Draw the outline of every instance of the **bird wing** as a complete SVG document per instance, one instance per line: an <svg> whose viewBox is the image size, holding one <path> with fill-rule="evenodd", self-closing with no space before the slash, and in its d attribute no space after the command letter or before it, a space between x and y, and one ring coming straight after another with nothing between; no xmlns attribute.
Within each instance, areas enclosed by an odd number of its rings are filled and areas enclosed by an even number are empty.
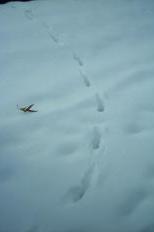
<svg viewBox="0 0 154 232"><path fill-rule="evenodd" d="M36 110L30 110L29 108L28 112L39 112Z"/></svg>
<svg viewBox="0 0 154 232"><path fill-rule="evenodd" d="M28 112L30 110L33 105L34 107L34 104L29 105L26 109Z"/></svg>

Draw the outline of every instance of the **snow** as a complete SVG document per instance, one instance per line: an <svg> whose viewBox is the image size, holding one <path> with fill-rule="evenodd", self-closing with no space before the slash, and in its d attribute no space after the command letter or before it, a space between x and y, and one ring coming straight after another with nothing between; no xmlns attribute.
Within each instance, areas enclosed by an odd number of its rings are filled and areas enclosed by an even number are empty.
<svg viewBox="0 0 154 232"><path fill-rule="evenodd" d="M154 161L153 157L154 145L153 141L154 135L154 81L153 54L154 42L153 15L154 5L153 1L136 0L132 1L122 0L96 0L67 0L63 1L45 0L40 0L24 3L15 2L0 6L0 91L1 95L0 102L1 106L0 121L0 232L103 232L150 232L154 231L153 215L154 211ZM20 107L33 104L38 113L22 113L16 107L17 103Z"/></svg>

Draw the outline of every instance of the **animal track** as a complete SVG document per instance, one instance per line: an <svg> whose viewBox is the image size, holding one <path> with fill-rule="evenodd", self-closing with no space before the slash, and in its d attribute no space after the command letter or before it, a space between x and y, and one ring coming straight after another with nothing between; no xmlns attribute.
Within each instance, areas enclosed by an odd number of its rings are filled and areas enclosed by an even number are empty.
<svg viewBox="0 0 154 232"><path fill-rule="evenodd" d="M49 36L52 40L53 42L58 43L59 41L58 35L46 22L42 22L42 26L46 29Z"/></svg>
<svg viewBox="0 0 154 232"><path fill-rule="evenodd" d="M29 10L25 10L25 15L27 19L32 20L33 20L34 16L32 10L28 9Z"/></svg>
<svg viewBox="0 0 154 232"><path fill-rule="evenodd" d="M96 97L97 111L99 112L103 112L104 110L104 105L102 100L99 94L96 94L95 97Z"/></svg>
<svg viewBox="0 0 154 232"><path fill-rule="evenodd" d="M95 152L95 156L92 156L90 165L89 166L86 170L82 178L81 179L80 183L69 188L64 197L64 199L68 202L75 203L79 201L84 197L92 183L96 180L96 182L98 177L97 164L99 161L98 155L95 151L100 148L101 142L101 134L98 127L94 127L92 131L91 137L90 140L90 145L92 154ZM54 42L59 44L59 36L53 28L49 26L46 22L42 22L42 25L44 29L45 29L49 36ZM99 94L97 92L95 96L96 101L97 111L99 112L103 112L104 110L104 105L102 100ZM80 69L80 75L84 83L85 87L90 87L91 85L90 81L85 73ZM80 67L84 65L83 61L77 53L73 51L72 54L74 60ZM66 146L65 148L66 154L71 153L74 151L74 147ZM71 52L73 50L69 47Z"/></svg>
<svg viewBox="0 0 154 232"><path fill-rule="evenodd" d="M81 178L81 183L79 185L71 187L66 194L65 199L68 201L72 201L70 202L75 203L77 202L83 198L87 191L90 186L90 184L93 172L94 166L90 166L86 172L84 174L82 180Z"/></svg>
<svg viewBox="0 0 154 232"><path fill-rule="evenodd" d="M83 66L83 63L80 57L75 53L73 53L73 59L77 62L79 66Z"/></svg>
<svg viewBox="0 0 154 232"><path fill-rule="evenodd" d="M93 130L91 142L92 147L94 150L99 149L101 141L101 135L97 127L94 127Z"/></svg>
<svg viewBox="0 0 154 232"><path fill-rule="evenodd" d="M58 36L56 36L54 32L48 31L48 34L51 39L56 43L60 42L59 41Z"/></svg>
<svg viewBox="0 0 154 232"><path fill-rule="evenodd" d="M79 185L72 186L67 192L65 196L64 197L67 202L75 203L81 200L85 195L92 184L94 181L94 183L97 182L98 176L97 166L98 162L99 161L98 156L92 156L91 164L89 166L85 172L83 176ZM101 139L101 135L98 128L96 127L94 127L92 133L91 141L90 142L90 146L92 147L92 151L96 150L100 148Z"/></svg>
<svg viewBox="0 0 154 232"><path fill-rule="evenodd" d="M70 188L68 192L66 198L67 196L68 200L70 200L75 203L76 202L82 199L85 194L86 190L82 187L84 186L82 186L78 185L80 186L75 186Z"/></svg>
<svg viewBox="0 0 154 232"><path fill-rule="evenodd" d="M90 87L91 85L89 80L85 74L80 70L80 74L83 80L86 87Z"/></svg>

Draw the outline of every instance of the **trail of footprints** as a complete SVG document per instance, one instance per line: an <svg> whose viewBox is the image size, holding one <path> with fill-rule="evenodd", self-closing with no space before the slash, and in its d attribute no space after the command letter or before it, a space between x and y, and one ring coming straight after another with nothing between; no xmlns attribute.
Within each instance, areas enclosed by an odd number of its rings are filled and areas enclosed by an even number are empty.
<svg viewBox="0 0 154 232"><path fill-rule="evenodd" d="M92 156L93 156L92 160L87 169L84 173L79 184L71 187L68 190L65 195L65 198L68 202L75 203L79 201L84 197L88 190L91 185L93 178L95 175L96 168L98 160L98 154L95 153L101 148L101 134L98 127L94 126L92 130L92 134L91 134L89 144L92 151ZM72 53L72 57L79 67L79 72L80 76L82 79L85 87L89 88L92 87L91 83L88 77L83 70L84 63L81 58L77 53L73 51ZM58 33L53 30L49 25L44 22L42 24L43 28L45 28L49 36L54 43L59 44L59 38ZM99 114L100 113L104 112L104 104L98 92L93 95L95 96L96 110Z"/></svg>
<svg viewBox="0 0 154 232"><path fill-rule="evenodd" d="M99 150L101 147L101 134L99 128L96 126L94 126L92 130L92 133L90 137L90 148L92 152L92 160L84 174L81 180L79 185L74 186L70 188L66 194L66 197L69 202L74 203L78 202L79 201L84 197L91 185L95 176L97 176L97 162L99 162ZM88 77L82 69L83 69L84 64L80 57L75 53L73 53L73 58L76 62L80 68L79 72L85 86L86 87L88 88L92 87L91 83ZM104 109L104 104L99 93L95 93L96 112L100 113L104 112L105 108Z"/></svg>
<svg viewBox="0 0 154 232"><path fill-rule="evenodd" d="M83 61L79 55L78 56L77 52L73 51L72 54L74 60L80 68L79 71L81 77L85 86L86 87L90 87L92 86L90 81L88 77L82 69L81 69L84 65ZM42 25L44 29L46 29L47 32L49 37L50 37L52 41L58 44L59 43L60 45L59 40L59 36L57 32L45 22L42 22ZM103 112L104 110L104 104L99 94L97 92L95 95L96 108L98 112ZM62 44L64 44L63 42Z"/></svg>
<svg viewBox="0 0 154 232"><path fill-rule="evenodd" d="M92 134L91 134L89 143L91 151L93 157L91 162L89 166L83 175L82 180L81 178L80 184L69 188L66 194L65 193L65 198L70 202L75 203L82 199L85 195L91 185L92 180L95 175L96 166L97 166L99 150L101 147L101 134L99 128L95 125L92 129ZM84 63L80 57L77 53L73 51L72 53L72 57L79 67L79 72L80 76L82 79L85 87L89 88L93 86L92 85L91 82L86 74L83 70ZM41 22L42 26L47 32L49 37L52 41L53 42L60 45L59 42L59 34L51 27L45 22ZM95 98L96 108L97 113L101 113L104 112L104 104L99 93L94 94ZM34 19L34 15L31 9L27 9L24 13L25 13L25 17L29 20L33 20Z"/></svg>

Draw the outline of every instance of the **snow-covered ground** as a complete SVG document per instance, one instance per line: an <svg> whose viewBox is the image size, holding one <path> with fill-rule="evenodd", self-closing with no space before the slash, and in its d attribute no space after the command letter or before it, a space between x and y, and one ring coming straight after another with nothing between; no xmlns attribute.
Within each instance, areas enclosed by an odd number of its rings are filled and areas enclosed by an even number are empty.
<svg viewBox="0 0 154 232"><path fill-rule="evenodd" d="M0 6L0 151L0 232L154 232L154 226L154 83L154 0L52 0L39 0L34 2L22 3L17 2ZM24 106L34 103L34 109L38 109L38 113L25 113L18 110L15 105Z"/></svg>

